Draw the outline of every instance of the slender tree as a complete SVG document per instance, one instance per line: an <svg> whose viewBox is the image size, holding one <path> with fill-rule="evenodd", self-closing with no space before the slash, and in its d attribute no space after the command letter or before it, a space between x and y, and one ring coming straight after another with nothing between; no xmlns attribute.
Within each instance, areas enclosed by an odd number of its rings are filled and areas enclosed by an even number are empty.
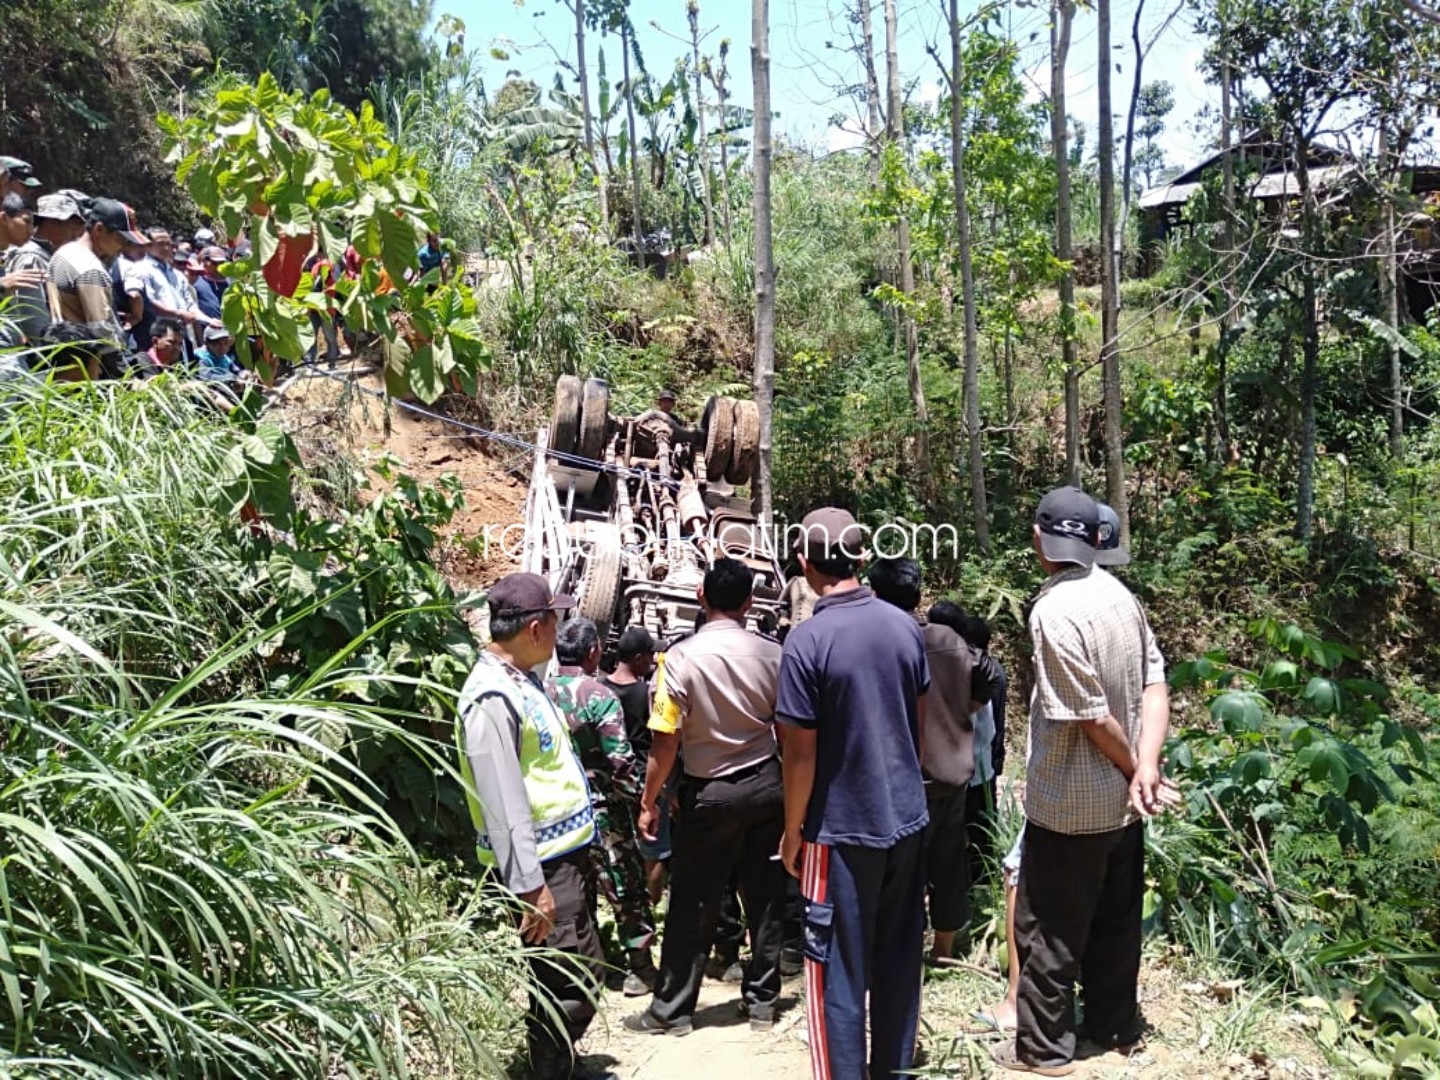
<svg viewBox="0 0 1440 1080"><path fill-rule="evenodd" d="M1128 501L1125 482L1122 425L1122 394L1118 345L1119 283L1116 240L1114 121L1112 109L1111 0L1097 0L1099 130L1098 140L1101 243L1102 337L1101 363L1104 393L1104 439L1107 499L1119 518L1122 544L1129 544Z"/></svg>
<svg viewBox="0 0 1440 1080"><path fill-rule="evenodd" d="M1219 321L1220 339L1216 352L1217 367L1215 397L1216 430L1222 462L1230 462L1231 454L1228 402L1228 356L1236 302L1233 273L1235 262L1236 189L1233 153L1233 69L1227 54L1222 54L1220 62L1222 100L1221 119L1222 208L1223 216L1222 229L1221 280L1222 308Z"/></svg>
<svg viewBox="0 0 1440 1080"><path fill-rule="evenodd" d="M633 29L627 12L622 12L620 27L622 46L622 69L627 119L628 146L632 188L632 234L638 250L643 242L642 209L642 186L639 156L640 150L634 103L635 84L631 76L631 54L633 38Z"/></svg>
<svg viewBox="0 0 1440 1080"><path fill-rule="evenodd" d="M909 310L900 313L906 358L908 387L917 426L916 451L918 470L925 490L930 490L934 479L931 475L928 441L928 413L919 358L918 337L915 321ZM900 72L898 62L898 33L896 0L884 0L887 77L887 142L902 152L905 136ZM903 209L898 213L897 232L898 288L908 299L916 291L909 216Z"/></svg>
<svg viewBox="0 0 1440 1080"><path fill-rule="evenodd" d="M754 105L753 193L755 290L755 349L753 371L755 398L760 421L759 456L756 485L759 493L759 516L762 526L768 528L773 520L773 496L771 471L775 356L774 345L775 321L774 263L772 241L771 168L772 162L768 0L752 0L752 45L751 49Z"/></svg>
<svg viewBox="0 0 1440 1080"><path fill-rule="evenodd" d="M867 120L866 128L870 183L873 187L878 181L880 166L880 150L883 128L872 19L872 0L857 0L857 18L862 28L862 60L865 71Z"/></svg>
<svg viewBox="0 0 1440 1080"><path fill-rule="evenodd" d="M700 160L701 188L704 216L704 243L707 248L715 242L714 216L711 188L709 147L706 136L705 105L703 93L703 75L700 51L699 10L698 0L687 0L686 7L691 39L696 115L697 120L698 152Z"/></svg>
<svg viewBox="0 0 1440 1080"><path fill-rule="evenodd" d="M600 210L603 227L609 232L609 217L606 173L598 167L593 130L593 116L590 95L585 35L586 29L586 13L584 0L574 0L574 11L576 23L577 75L579 81L585 151L589 167L596 170Z"/></svg>
<svg viewBox="0 0 1440 1080"><path fill-rule="evenodd" d="M1050 105L1051 137L1057 180L1056 209L1056 256L1063 266L1059 282L1062 363L1064 378L1066 476L1068 483L1079 486L1081 482L1080 451L1080 372L1076 353L1075 316L1075 282L1073 266L1072 210L1068 116L1066 106L1065 78L1076 0L1055 0L1051 26L1051 84Z"/></svg>
<svg viewBox="0 0 1440 1080"><path fill-rule="evenodd" d="M718 51L718 63L712 64L708 61L704 61L711 83L716 89L720 122L720 167L723 230L726 249L730 250L733 245L729 183L729 116L727 102L728 55L730 46L730 38L721 40Z"/></svg>
<svg viewBox="0 0 1440 1080"><path fill-rule="evenodd" d="M949 12L951 55L950 85L951 91L951 151L956 223L956 243L962 283L963 335L963 388L969 462L972 509L977 545L983 554L990 550L987 499L985 481L983 436L979 403L979 353L971 227L965 184L965 135L961 29L958 0L950 0Z"/></svg>

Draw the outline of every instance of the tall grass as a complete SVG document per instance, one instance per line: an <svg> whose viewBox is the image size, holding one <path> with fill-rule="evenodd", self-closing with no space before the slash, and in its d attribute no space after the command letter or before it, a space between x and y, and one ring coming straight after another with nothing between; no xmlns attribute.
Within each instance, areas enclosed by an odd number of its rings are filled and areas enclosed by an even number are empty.
<svg viewBox="0 0 1440 1080"><path fill-rule="evenodd" d="M328 667L273 694L265 683L265 640L247 613L265 605L260 576L247 564L238 521L228 519L214 489L219 464L240 434L191 406L184 394L159 382L142 389L113 386L26 389L0 418L0 441L9 459L0 479L0 967L0 1075L220 1077L389 1076L496 1073L524 977L518 944L495 898L470 889L456 912L398 834L344 748L351 740L378 735L407 740L431 769L448 769L444 753L416 741L373 707L346 703Z"/></svg>

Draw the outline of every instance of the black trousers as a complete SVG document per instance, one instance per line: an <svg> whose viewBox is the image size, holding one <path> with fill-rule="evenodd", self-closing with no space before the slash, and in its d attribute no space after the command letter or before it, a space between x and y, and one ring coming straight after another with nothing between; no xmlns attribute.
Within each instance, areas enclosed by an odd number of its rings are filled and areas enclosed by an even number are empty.
<svg viewBox="0 0 1440 1080"><path fill-rule="evenodd" d="M666 1023L693 1015L727 886L734 876L751 934L752 953L742 988L745 1001L756 1011L772 1007L781 989L779 958L783 939L784 869L775 856L783 829L783 792L779 759L773 759L754 769L710 781L686 776L680 786L680 813L677 820L671 869L671 896L665 925L659 979L650 1012Z"/></svg>
<svg viewBox="0 0 1440 1080"><path fill-rule="evenodd" d="M966 817L967 788L949 788L930 785L927 789L928 824L924 833L927 895L931 928L938 932L956 932L966 928L970 915L969 892L971 885Z"/></svg>
<svg viewBox="0 0 1440 1080"><path fill-rule="evenodd" d="M545 879L555 902L555 923L542 951L532 949L529 961L533 978L548 1000L532 992L526 1022L528 1048L534 1080L569 1080L574 1069L574 1044L583 1036L595 1014L594 1000L603 985L604 954L592 918L584 877L588 851L584 849L543 864Z"/></svg>
<svg viewBox="0 0 1440 1080"><path fill-rule="evenodd" d="M1029 822L1026 826L1016 912L1016 933L1021 965L1018 1000L1017 1054L1026 1064L1052 1066L1072 1061L1075 1049L1074 997L1077 980L1083 986L1086 1025L1092 1039L1105 1045L1128 1042L1139 1036L1137 993L1141 950L1144 877L1144 825L1138 821L1120 830L1088 835L1064 835Z"/></svg>

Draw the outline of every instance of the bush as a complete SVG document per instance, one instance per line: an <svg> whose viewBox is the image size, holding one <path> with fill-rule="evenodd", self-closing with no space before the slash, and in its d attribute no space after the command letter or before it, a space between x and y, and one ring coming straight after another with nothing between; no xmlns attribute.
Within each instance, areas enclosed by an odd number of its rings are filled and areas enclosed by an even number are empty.
<svg viewBox="0 0 1440 1080"><path fill-rule="evenodd" d="M398 1072L420 1052L494 1071L526 979L515 936L497 899L458 880L458 911L418 860L349 749L357 743L403 746L424 771L456 786L447 746L415 737L402 726L420 701L445 701L448 688L420 667L387 675L395 686L374 705L355 692L353 668L385 626L429 618L452 598L432 596L428 612L406 613L407 594L388 595L358 636L326 639L323 658L285 635L313 635L339 600L366 589L364 579L333 595L319 565L308 604L287 597L232 507L276 507L278 478L288 486L283 436L252 426L228 426L163 377L148 383L26 388L0 417L0 435L11 457L0 481L0 547L7 572L0 587L0 833L0 1073L20 1075L288 1076ZM404 583L427 549L387 534L346 544L354 525L342 519L327 526L334 552L365 556L367 542L391 552L374 574ZM405 517L403 493L379 504L374 516L403 539L424 528ZM278 678L277 645L308 659Z"/></svg>

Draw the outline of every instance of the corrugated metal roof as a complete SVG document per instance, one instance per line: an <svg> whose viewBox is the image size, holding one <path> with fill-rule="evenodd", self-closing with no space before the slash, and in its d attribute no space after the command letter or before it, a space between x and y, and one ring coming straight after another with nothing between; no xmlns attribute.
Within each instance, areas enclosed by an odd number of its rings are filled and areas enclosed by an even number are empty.
<svg viewBox="0 0 1440 1080"><path fill-rule="evenodd" d="M1292 171L1285 171L1266 174L1257 178L1247 193L1242 191L1240 196L1263 200L1290 197L1299 194L1298 179ZM1202 185L1198 182L1186 183L1173 183L1150 189L1141 195L1138 204L1143 210L1174 205L1183 205ZM1311 186L1317 191L1337 184L1353 171L1353 165L1342 165L1313 167L1309 171Z"/></svg>

